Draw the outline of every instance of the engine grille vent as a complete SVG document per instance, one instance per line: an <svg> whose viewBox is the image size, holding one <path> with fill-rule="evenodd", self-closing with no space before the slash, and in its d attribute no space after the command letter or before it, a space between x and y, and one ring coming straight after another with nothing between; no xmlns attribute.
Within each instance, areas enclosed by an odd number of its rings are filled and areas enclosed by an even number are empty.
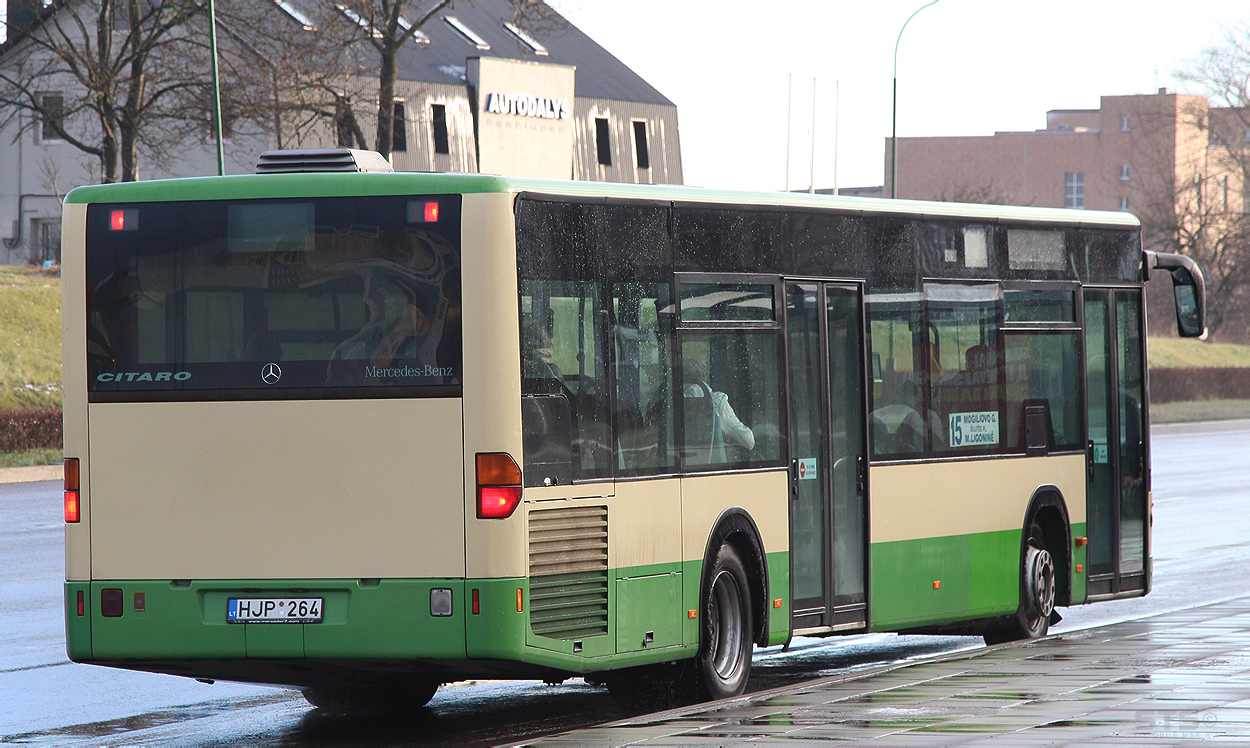
<svg viewBox="0 0 1250 748"><path fill-rule="evenodd" d="M309 149L265 151L261 156L256 166L255 173L357 172L392 172L393 168L387 160L375 151L340 148L338 149Z"/></svg>
<svg viewBox="0 0 1250 748"><path fill-rule="evenodd" d="M530 624L534 634L561 640L570 640L608 634L608 534L606 505L533 511L529 515Z"/></svg>

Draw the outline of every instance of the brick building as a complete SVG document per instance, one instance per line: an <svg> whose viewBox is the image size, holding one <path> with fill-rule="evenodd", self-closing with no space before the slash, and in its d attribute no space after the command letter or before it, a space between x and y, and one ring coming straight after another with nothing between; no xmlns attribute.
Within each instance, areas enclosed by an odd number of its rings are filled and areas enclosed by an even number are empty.
<svg viewBox="0 0 1250 748"><path fill-rule="evenodd" d="M899 198L936 199L1136 212L1139 216L1156 208L1155 204L1201 180L1207 197L1228 209L1243 212L1249 207L1238 168L1227 156L1228 148L1250 145L1250 130L1236 125L1242 120L1230 110L1210 107L1206 97L1171 93L1161 88L1157 94L1101 97L1099 109L1047 111L1045 129L1026 132L997 132L990 136L899 138L898 194ZM885 192L890 193L890 139L886 139Z"/></svg>

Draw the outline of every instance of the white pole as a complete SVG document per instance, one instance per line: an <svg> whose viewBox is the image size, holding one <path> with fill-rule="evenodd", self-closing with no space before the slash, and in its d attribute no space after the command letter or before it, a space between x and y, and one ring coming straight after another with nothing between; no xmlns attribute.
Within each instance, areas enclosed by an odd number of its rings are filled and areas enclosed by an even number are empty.
<svg viewBox="0 0 1250 748"><path fill-rule="evenodd" d="M809 162L809 194L815 194L814 177L814 161L816 142L816 122L817 90L816 92L817 80L813 76L812 122L812 131L811 148Z"/></svg>
<svg viewBox="0 0 1250 748"><path fill-rule="evenodd" d="M785 191L790 192L790 165L791 143L791 127L792 105L792 74L788 74L787 119L786 158L785 169Z"/></svg>
<svg viewBox="0 0 1250 748"><path fill-rule="evenodd" d="M840 80L835 81L835 114L834 137L833 183L833 193L836 197L838 193L838 146L839 124L840 102Z"/></svg>

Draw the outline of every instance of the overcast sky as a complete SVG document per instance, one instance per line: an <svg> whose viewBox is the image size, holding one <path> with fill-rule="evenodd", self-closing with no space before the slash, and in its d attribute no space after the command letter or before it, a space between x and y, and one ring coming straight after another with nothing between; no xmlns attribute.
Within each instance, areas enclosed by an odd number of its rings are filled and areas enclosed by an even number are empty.
<svg viewBox="0 0 1250 748"><path fill-rule="evenodd" d="M837 186L883 185L885 139L890 135L892 59L900 26L925 0L548 0L571 21L640 74L678 105L685 183L700 186L774 190L784 188L786 176L787 74L794 76L790 187L806 188L810 182L812 76L817 78L816 186L831 187L834 179L835 81L839 81ZM913 17L902 36L898 57L898 136L976 135L1043 128L1047 109L1098 108L1100 95L1152 93L1159 87L1178 88L1173 74L1206 47L1221 41L1224 27L1250 20L1248 0L1084 0L1062 3L1015 0L942 0Z"/></svg>

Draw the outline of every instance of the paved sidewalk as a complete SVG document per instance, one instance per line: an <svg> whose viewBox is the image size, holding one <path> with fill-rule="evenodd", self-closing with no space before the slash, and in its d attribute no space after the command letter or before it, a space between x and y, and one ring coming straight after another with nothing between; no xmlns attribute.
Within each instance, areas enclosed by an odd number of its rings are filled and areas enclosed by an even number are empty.
<svg viewBox="0 0 1250 748"><path fill-rule="evenodd" d="M45 481L55 480L59 481L63 480L63 465L58 465L43 466L0 468L0 484L11 483Z"/></svg>
<svg viewBox="0 0 1250 748"><path fill-rule="evenodd" d="M1099 628L1066 633L1022 645L1005 645L862 673L829 678L548 737L532 745L732 745L768 743L794 745L796 741L852 741L897 746L962 745L1179 745L1207 741L1250 745L1250 599L1246 597Z"/></svg>

